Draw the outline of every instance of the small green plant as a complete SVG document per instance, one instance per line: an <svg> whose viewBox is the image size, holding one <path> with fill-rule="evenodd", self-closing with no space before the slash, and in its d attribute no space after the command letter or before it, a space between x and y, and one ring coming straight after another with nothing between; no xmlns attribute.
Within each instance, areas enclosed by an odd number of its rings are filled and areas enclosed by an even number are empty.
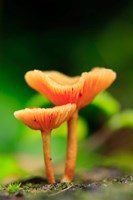
<svg viewBox="0 0 133 200"><path fill-rule="evenodd" d="M22 188L21 186L20 188L21 184L22 183L16 183L12 184L9 184L7 188L7 192L12 193L14 193L23 189Z"/></svg>

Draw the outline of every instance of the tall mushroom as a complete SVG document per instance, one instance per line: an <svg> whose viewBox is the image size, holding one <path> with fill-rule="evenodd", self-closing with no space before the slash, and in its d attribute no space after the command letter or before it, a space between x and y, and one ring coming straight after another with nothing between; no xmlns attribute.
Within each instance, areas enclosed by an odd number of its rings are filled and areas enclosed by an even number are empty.
<svg viewBox="0 0 133 200"><path fill-rule="evenodd" d="M59 127L62 123L70 118L70 117L74 112L76 108L76 105L74 104L65 104L67 105L57 106L53 108L46 108L48 109L42 108L34 108L30 109L28 108L14 112L14 116L32 129L36 130L40 130L41 132L43 143L44 158L46 170L46 173L48 178L48 182L50 183L54 183L55 181L55 179L51 162L50 149L50 137L52 129Z"/></svg>
<svg viewBox="0 0 133 200"><path fill-rule="evenodd" d="M77 147L77 121L78 113L79 109L85 106L91 102L97 94L109 87L115 79L116 78L116 74L113 70L109 69L96 67L89 72L84 72L80 75L82 76L70 77L65 75L59 72L55 71L44 71L36 70L30 71L26 73L25 78L26 81L31 87L39 92L44 95L55 104L58 105L63 105L69 103L75 103L77 106L76 110L68 121L68 141L67 150L66 163L64 175L62 179L62 182L70 182L73 178L76 161Z"/></svg>

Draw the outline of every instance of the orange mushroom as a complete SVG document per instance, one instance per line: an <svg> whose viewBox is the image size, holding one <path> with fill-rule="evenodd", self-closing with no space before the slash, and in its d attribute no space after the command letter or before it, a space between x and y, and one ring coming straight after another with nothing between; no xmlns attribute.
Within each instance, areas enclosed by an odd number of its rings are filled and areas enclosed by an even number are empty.
<svg viewBox="0 0 133 200"><path fill-rule="evenodd" d="M43 143L44 158L46 170L46 173L48 178L48 182L50 183L54 183L55 181L55 179L51 162L50 149L50 137L52 129L59 127L62 123L70 118L70 117L74 112L76 108L76 105L74 104L65 104L67 105L57 106L53 108L46 108L48 109L42 108L34 108L30 109L28 108L14 112L14 116L25 124L32 129L36 130L40 130L41 132Z"/></svg>
<svg viewBox="0 0 133 200"><path fill-rule="evenodd" d="M109 87L115 79L116 78L116 74L113 70L109 69L96 67L89 72L85 72L80 75L82 76L70 77L65 75L59 72L55 71L44 71L36 70L30 71L26 73L25 78L26 81L31 87L39 92L45 96L55 104L58 105L63 105L69 103L73 103L77 105L76 111L73 114L68 121L68 141L67 150L66 163L64 175L62 179L62 182L70 182L73 178L76 161L77 147L77 129L77 124L78 110L91 102L97 94Z"/></svg>

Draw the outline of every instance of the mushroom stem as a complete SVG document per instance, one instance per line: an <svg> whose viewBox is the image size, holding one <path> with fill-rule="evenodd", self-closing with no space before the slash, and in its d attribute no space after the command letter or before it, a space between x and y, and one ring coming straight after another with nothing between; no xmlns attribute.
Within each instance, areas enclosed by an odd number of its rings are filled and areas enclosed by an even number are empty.
<svg viewBox="0 0 133 200"><path fill-rule="evenodd" d="M61 182L71 182L73 178L74 174L75 167L76 163L77 149L77 125L78 111L75 111L75 112L68 121L68 139L67 148L66 161L64 174L61 180Z"/></svg>
<svg viewBox="0 0 133 200"><path fill-rule="evenodd" d="M50 132L46 132L42 131L41 133L42 133L43 149L44 155L44 159L46 171L47 179L48 177L48 182L49 184L54 183L55 183L55 179L53 169L51 162L50 149L50 136L51 136Z"/></svg>

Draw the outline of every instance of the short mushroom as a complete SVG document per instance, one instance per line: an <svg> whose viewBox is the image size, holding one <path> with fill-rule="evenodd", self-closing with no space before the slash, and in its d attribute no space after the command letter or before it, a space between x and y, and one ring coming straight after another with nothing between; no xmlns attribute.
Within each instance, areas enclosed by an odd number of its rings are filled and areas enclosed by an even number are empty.
<svg viewBox="0 0 133 200"><path fill-rule="evenodd" d="M76 130L78 113L79 109L89 104L94 98L94 97L102 91L109 87L116 78L116 74L113 70L105 68L101 68L97 67L88 72L84 72L80 75L82 76L70 77L65 75L59 72L55 71L44 71L36 70L30 71L26 73L25 78L26 81L31 87L39 92L45 96L55 104L58 105L63 105L69 103L73 103L77 106L76 110L68 121L68 141L67 150L66 163L64 175L61 181L64 182L68 182L72 181L73 178L76 161L77 149L77 140L76 136L77 131Z"/></svg>
<svg viewBox="0 0 133 200"><path fill-rule="evenodd" d="M60 106L56 106L53 108L34 108L30 109L28 108L14 112L14 116L25 124L32 129L36 130L40 130L41 132L43 143L44 158L46 170L46 173L48 178L48 182L50 183L54 183L55 181L55 179L51 162L50 149L50 137L52 129L59 127L62 123L70 118L70 117L74 112L76 108L76 105L74 104L68 104Z"/></svg>

